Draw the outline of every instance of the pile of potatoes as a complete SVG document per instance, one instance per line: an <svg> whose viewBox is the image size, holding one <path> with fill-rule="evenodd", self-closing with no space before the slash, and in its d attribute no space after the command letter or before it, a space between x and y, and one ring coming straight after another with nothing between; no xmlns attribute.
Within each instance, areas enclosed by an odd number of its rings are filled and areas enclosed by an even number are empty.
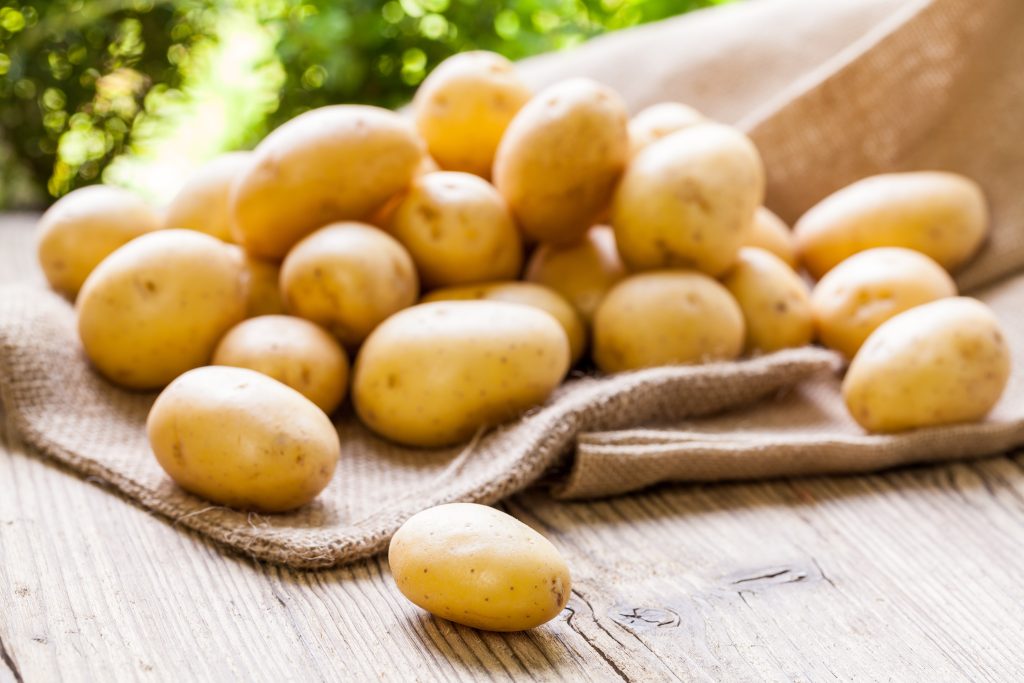
<svg viewBox="0 0 1024 683"><path fill-rule="evenodd" d="M573 78L532 94L507 59L476 51L449 58L426 79L412 103L411 117L369 106L329 106L304 113L272 132L254 151L223 155L199 171L166 208L155 209L123 189L90 187L61 198L41 220L38 258L52 287L75 300L81 344L92 365L107 379L127 389L162 390L149 415L148 432L157 460L183 488L223 505L268 512L290 510L311 501L331 480L342 447L329 417L347 398L366 427L391 441L420 448L454 445L544 402L574 366L592 363L605 374L664 365L721 361L819 342L850 359L842 390L851 416L868 431L882 433L980 419L997 403L1010 373L1009 354L994 314L977 300L959 297L950 273L968 261L984 240L988 219L985 199L975 182L947 172L912 172L869 177L827 197L790 228L764 206L765 170L757 149L743 133L679 103L660 103L630 117L620 95L595 81ZM477 604L476 623L490 622Z"/></svg>

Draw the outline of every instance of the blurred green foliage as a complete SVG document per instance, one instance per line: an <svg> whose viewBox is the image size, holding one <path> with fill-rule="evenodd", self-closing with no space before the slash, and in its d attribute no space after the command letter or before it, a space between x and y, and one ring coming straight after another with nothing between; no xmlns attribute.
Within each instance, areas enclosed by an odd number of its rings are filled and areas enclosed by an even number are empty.
<svg viewBox="0 0 1024 683"><path fill-rule="evenodd" d="M0 207L42 205L76 187L101 180L149 186L176 182L164 177L223 150L253 146L269 129L307 109L334 102L366 102L395 107L405 101L433 66L451 54L468 49L492 49L513 59L570 46L600 33L670 16L722 0L0 0ZM193 150L170 165L159 163L191 146Z"/></svg>

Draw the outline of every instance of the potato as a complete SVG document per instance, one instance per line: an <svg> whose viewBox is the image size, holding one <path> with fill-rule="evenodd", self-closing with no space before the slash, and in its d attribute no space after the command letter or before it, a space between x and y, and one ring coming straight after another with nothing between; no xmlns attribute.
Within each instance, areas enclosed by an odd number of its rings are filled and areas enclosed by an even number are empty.
<svg viewBox="0 0 1024 683"><path fill-rule="evenodd" d="M707 120L700 112L684 104L673 102L663 102L647 107L633 116L628 125L631 158L648 145L670 134Z"/></svg>
<svg viewBox="0 0 1024 683"><path fill-rule="evenodd" d="M523 248L519 233L503 198L489 183L472 174L456 172L438 172L424 175L416 179L391 216L389 232L408 249L425 287L437 287L513 278L517 277L522 266Z"/></svg>
<svg viewBox="0 0 1024 683"><path fill-rule="evenodd" d="M567 564L558 551L544 536L511 516L487 506L468 503L454 503L433 507L418 513L405 522L392 538L388 553L389 565L399 590L412 602L436 616L476 628L494 631L518 631L533 628L553 619L561 612L570 597L571 579Z"/></svg>
<svg viewBox="0 0 1024 683"><path fill-rule="evenodd" d="M389 198L386 202L373 212L367 220L368 223L385 230L389 230L392 217L398 206L404 198L406 194L406 189ZM429 155L425 155L414 173L414 180L427 174L437 172L441 170L436 163Z"/></svg>
<svg viewBox="0 0 1024 683"><path fill-rule="evenodd" d="M392 314L415 303L418 293L418 281L413 261L404 247L388 234L371 226L355 222L341 222L321 229L304 239L290 252L282 265L280 282L286 310L290 313L310 320L326 328L350 349L354 349L379 323Z"/></svg>
<svg viewBox="0 0 1024 683"><path fill-rule="evenodd" d="M356 358L351 396L356 412L365 425L381 436L406 445L426 447L446 446L466 441L482 428L498 424L544 402L561 381L569 367L569 346L564 332L551 315L524 305L487 301L446 301L419 305L397 313L379 326L367 339Z"/></svg>
<svg viewBox="0 0 1024 683"><path fill-rule="evenodd" d="M611 216L620 255L630 270L653 270L667 268L694 268L715 276L723 274L733 263L739 249L746 241L756 208L762 203L765 185L764 170L756 148L745 135L727 126L707 122L672 134L648 146L632 160L615 193Z"/></svg>
<svg viewBox="0 0 1024 683"><path fill-rule="evenodd" d="M248 293L246 317L277 314L285 312L279 285L280 268L276 263L251 256L243 252L243 259L248 285Z"/></svg>
<svg viewBox="0 0 1024 683"><path fill-rule="evenodd" d="M396 193L408 186L422 160L423 149L411 126L397 114L380 108L358 105L335 105L309 111L285 123L263 140L256 149L251 163L235 184L231 195L232 233L235 240L255 256L279 260L302 238L324 225L341 220L366 218Z"/></svg>
<svg viewBox="0 0 1024 683"><path fill-rule="evenodd" d="M762 206L756 210L751 228L744 242L744 246L756 247L769 251L781 259L794 270L798 268L798 263L795 240L789 227L774 213Z"/></svg>
<svg viewBox="0 0 1024 683"><path fill-rule="evenodd" d="M85 352L96 368L111 381L128 388L151 389L162 387L187 370L207 364L220 337L245 316L247 295L242 261L233 248L208 235L191 230L171 229L148 233L119 248L97 266L84 283L77 302L78 330Z"/></svg>
<svg viewBox="0 0 1024 683"><path fill-rule="evenodd" d="M745 347L747 351L766 352L807 345L812 341L814 330L809 292L806 283L786 263L769 251L754 247L743 247L740 251L735 265L724 278L723 283L735 299L743 313L746 332Z"/></svg>
<svg viewBox="0 0 1024 683"><path fill-rule="evenodd" d="M531 91L519 77L512 63L500 55L484 51L471 51L454 55L441 63L429 74L417 91L412 104L413 113L418 130L430 153L443 169L469 172L489 179L497 147L510 121L531 96Z"/></svg>
<svg viewBox="0 0 1024 683"><path fill-rule="evenodd" d="M988 211L982 190L974 181L956 174L943 172L912 172L877 175L858 181L825 198L799 219L794 228L798 251L805 268L817 279L833 267L853 254L874 247L892 246L910 248L928 255L951 272L966 262L977 250L984 238L988 222Z"/></svg>
<svg viewBox="0 0 1024 683"><path fill-rule="evenodd" d="M609 226L595 226L588 231L580 242L566 246L544 244L539 246L530 257L524 278L529 281L549 287L561 295L573 306L588 326L600 302L611 287L627 275L618 253L613 232Z"/></svg>
<svg viewBox="0 0 1024 683"><path fill-rule="evenodd" d="M581 319L571 305L565 299L552 289L538 284L515 281L507 281L448 288L436 290L423 297L423 303L429 302L459 300L476 300L480 299L525 305L547 312L561 325L568 339L570 348L570 360L573 365L578 361L586 347L587 336L585 327Z"/></svg>
<svg viewBox="0 0 1024 683"><path fill-rule="evenodd" d="M943 299L912 308L886 321L871 334L851 363L842 386L843 397L852 417L869 432L891 433L917 428L980 420L995 406L1003 392L1011 373L1011 356L996 316L984 303L969 298L958 297Z"/></svg>
<svg viewBox="0 0 1024 683"><path fill-rule="evenodd" d="M627 113L621 98L609 88L588 79L571 79L548 87L524 106L511 122L497 150L494 165L494 184L505 198L525 235L532 240L561 244L578 242L606 207L615 185L624 168L628 153Z"/></svg>
<svg viewBox="0 0 1024 683"><path fill-rule="evenodd" d="M39 222L37 245L38 258L46 279L55 290L71 299L75 298L87 277L98 264L112 252L134 238L161 227L161 219L158 213L139 197L128 191L117 187L97 185L75 190L58 200L44 213Z"/></svg>
<svg viewBox="0 0 1024 683"><path fill-rule="evenodd" d="M599 368L608 373L656 366L695 363L736 358L742 350L744 341L744 322L741 310L728 290L712 278L695 271L658 271L630 276L615 286L600 304L594 317L593 340L593 357Z"/></svg>
<svg viewBox="0 0 1024 683"><path fill-rule="evenodd" d="M855 254L829 271L814 288L811 301L817 335L823 344L852 358L871 333L887 320L910 308L939 299L957 296L957 287L949 275L937 262L918 252L900 247L879 247Z"/></svg>
<svg viewBox="0 0 1024 683"><path fill-rule="evenodd" d="M227 242L232 242L229 198L233 183L252 162L252 154L248 152L233 152L217 157L196 171L182 187L166 208L163 225L168 228L184 228L204 232Z"/></svg>
<svg viewBox="0 0 1024 683"><path fill-rule="evenodd" d="M260 373L242 368L210 366L194 369L177 378L157 398L147 418L147 434L156 459L168 475L183 489L221 505L260 512L284 512L311 502L331 481L340 453L339 436L332 423L320 409L295 390Z"/></svg>
<svg viewBox="0 0 1024 683"><path fill-rule="evenodd" d="M298 391L329 415L340 405L346 393L349 371L348 358L344 350L332 336L314 323L295 317L280 315L265 315L245 320L234 327L221 339L213 355L212 364L246 368L260 372L281 382Z"/></svg>

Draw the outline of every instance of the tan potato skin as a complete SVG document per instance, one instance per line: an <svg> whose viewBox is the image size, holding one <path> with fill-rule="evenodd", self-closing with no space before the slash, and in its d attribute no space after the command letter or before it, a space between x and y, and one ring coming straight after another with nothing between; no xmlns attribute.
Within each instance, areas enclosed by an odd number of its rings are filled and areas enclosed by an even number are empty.
<svg viewBox="0 0 1024 683"><path fill-rule="evenodd" d="M209 366L189 371L170 384L158 397L147 418L147 434L156 459L168 475L182 488L214 503L239 509L273 513L295 509L313 500L330 483L341 451L337 431L323 412L295 390L260 373L242 368Z"/></svg>
<svg viewBox="0 0 1024 683"><path fill-rule="evenodd" d="M609 88L588 79L570 79L549 87L538 94L524 106L511 122L496 152L493 176L495 186L504 197L528 240L569 245L578 241L606 208L613 189L624 168L628 154L627 114L621 98Z"/></svg>
<svg viewBox="0 0 1024 683"><path fill-rule="evenodd" d="M527 306L489 301L445 301L414 306L391 317L370 334L356 358L351 399L362 423L381 436L409 446L438 447L467 441L482 428L498 424L544 402L558 385L569 368L569 346L564 332L551 315Z"/></svg>
<svg viewBox="0 0 1024 683"><path fill-rule="evenodd" d="M422 160L423 149L411 126L397 114L380 108L358 105L333 105L304 113L276 129L256 148L251 164L234 185L231 196L232 234L235 240L255 256L279 261L300 240L320 227L336 221L365 218L409 184Z"/></svg>
<svg viewBox="0 0 1024 683"><path fill-rule="evenodd" d="M756 247L745 247L740 249L735 265L723 279L723 283L733 296L743 313L746 332L745 349L749 352L769 352L811 344L814 334L814 326L808 287L797 273L773 253Z"/></svg>
<svg viewBox="0 0 1024 683"><path fill-rule="evenodd" d="M764 170L757 150L744 134L721 124L705 123L672 134L648 146L632 160L615 193L611 216L620 255L628 268L635 271L671 268L695 268L716 277L723 274L732 264L740 247L746 242L756 208L762 203L765 184Z"/></svg>
<svg viewBox="0 0 1024 683"><path fill-rule="evenodd" d="M291 314L311 320L330 331L349 349L356 348L378 324L392 314L415 303L418 295L418 279L412 259L402 245L386 233L369 225L353 222L342 222L322 228L303 240L290 252L282 265L280 282L286 310Z"/></svg>
<svg viewBox="0 0 1024 683"><path fill-rule="evenodd" d="M450 57L437 66L427 77L417 91L412 104L413 114L419 133L426 143L430 153L443 169L467 172L489 179L496 150L510 121L531 96L531 91L519 77L512 63L500 55L484 51L470 51Z"/></svg>
<svg viewBox="0 0 1024 683"><path fill-rule="evenodd" d="M279 286L280 274L280 267L277 263L261 259L244 254L244 263L248 281L247 318L284 313L284 306Z"/></svg>
<svg viewBox="0 0 1024 683"><path fill-rule="evenodd" d="M232 185L252 162L252 154L248 152L232 152L215 158L195 172L170 202L164 214L164 227L192 229L206 233L226 242L232 242L231 227L230 196Z"/></svg>
<svg viewBox="0 0 1024 683"><path fill-rule="evenodd" d="M814 288L811 299L817 338L826 346L842 353L848 358L853 358L869 335L888 319L913 307L943 298L957 296L957 287L947 272L937 263L920 252L897 247L881 247L867 250L853 255L829 271Z"/></svg>
<svg viewBox="0 0 1024 683"><path fill-rule="evenodd" d="M581 358L587 344L587 330L581 318L568 301L551 288L533 283L514 281L484 283L440 289L429 293L422 298L423 303L458 300L486 300L525 305L544 311L552 316L561 326L566 334L570 347L570 360L573 365Z"/></svg>
<svg viewBox="0 0 1024 683"><path fill-rule="evenodd" d="M758 207L751 227L743 246L756 247L769 251L781 259L795 271L799 264L797 256L796 243L791 230L782 219L765 207Z"/></svg>
<svg viewBox="0 0 1024 683"><path fill-rule="evenodd" d="M114 252L93 271L83 286L77 302L78 330L85 352L94 365L105 377L122 386L134 389L153 389L162 387L185 371L208 363L220 336L245 317L247 294L241 259L231 247L210 236L192 230L161 230L139 237Z"/></svg>
<svg viewBox="0 0 1024 683"><path fill-rule="evenodd" d="M609 289L626 276L626 269L618 254L612 229L607 226L594 226L588 231L580 242L565 246L542 244L535 249L530 258L525 271L524 279L551 288L560 294L574 307L586 324L590 325L597 308Z"/></svg>
<svg viewBox="0 0 1024 683"><path fill-rule="evenodd" d="M132 239L161 227L160 214L137 195L118 187L98 185L75 190L55 202L40 218L37 236L37 251L40 265L48 282L55 290L71 299L75 298L87 277L98 264L111 253Z"/></svg>
<svg viewBox="0 0 1024 683"><path fill-rule="evenodd" d="M567 563L551 542L530 527L502 512L486 506L468 503L453 503L430 508L414 515L399 528L389 545L388 562L398 588L407 599L436 616L479 629L508 632L534 628L556 617L570 598L571 578Z"/></svg>
<svg viewBox="0 0 1024 683"><path fill-rule="evenodd" d="M741 309L727 289L712 278L695 271L659 271L630 276L615 286L600 304L594 319L593 358L600 369L608 373L658 366L734 359L742 352L744 341L744 322Z"/></svg>
<svg viewBox="0 0 1024 683"><path fill-rule="evenodd" d="M958 297L939 300L910 309L886 321L871 334L850 365L842 386L843 397L853 418L869 432L892 433L917 428L981 420L998 402L1010 377L1011 356L998 320L988 307L973 298Z"/></svg>
<svg viewBox="0 0 1024 683"><path fill-rule="evenodd" d="M860 180L827 197L801 217L793 228L801 261L812 276L820 278L833 267L855 253L874 247L892 246L914 249L928 255L949 271L955 271L974 254L984 239L988 223L988 209L981 188L968 178L952 173L927 171L920 172L884 174Z"/></svg>
<svg viewBox="0 0 1024 683"><path fill-rule="evenodd" d="M705 116L695 109L684 104L673 102L664 102L652 105L640 111L630 119L628 126L630 145L630 158L634 157L640 151L653 142L685 128L708 121Z"/></svg>
<svg viewBox="0 0 1024 683"><path fill-rule="evenodd" d="M415 263L424 287L430 288L516 278L522 266L523 248L518 230L503 198L489 183L474 175L458 172L435 172L417 178L396 208L391 218L389 232L407 248Z"/></svg>
<svg viewBox="0 0 1024 683"><path fill-rule="evenodd" d="M248 368L269 376L298 391L328 414L333 413L341 403L347 391L349 364L347 354L333 336L312 322L291 316L277 315L265 315L245 320L234 327L221 339L213 355L212 364Z"/></svg>

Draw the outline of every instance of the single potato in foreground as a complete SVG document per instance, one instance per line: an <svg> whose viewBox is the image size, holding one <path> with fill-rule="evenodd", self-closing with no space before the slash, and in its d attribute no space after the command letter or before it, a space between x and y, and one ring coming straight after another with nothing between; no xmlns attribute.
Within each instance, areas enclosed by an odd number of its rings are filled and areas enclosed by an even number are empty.
<svg viewBox="0 0 1024 683"><path fill-rule="evenodd" d="M736 263L723 280L725 286L735 298L744 314L747 351L770 352L809 344L814 336L810 297L807 285L786 263L772 253L756 247L745 247L740 250Z"/></svg>
<svg viewBox="0 0 1024 683"><path fill-rule="evenodd" d="M281 513L309 503L328 485L340 456L339 434L322 410L293 389L256 371L240 368L208 366L189 371L170 384L155 401L147 420L147 434L159 464L179 486L212 502L244 510Z"/></svg>
<svg viewBox="0 0 1024 683"><path fill-rule="evenodd" d="M399 590L412 602L436 616L479 629L509 632L533 628L554 619L565 606L570 596L571 580L568 565L551 542L533 529L505 513L486 506L466 503L453 503L434 507L416 514L403 524L391 540L388 555L389 564Z"/></svg>
<svg viewBox="0 0 1024 683"><path fill-rule="evenodd" d="M159 230L137 238L111 254L89 275L77 299L78 331L86 354L98 370L110 380L122 386L135 389L154 389L162 387L185 371L208 363L219 339L226 331L245 317L247 294L242 259L234 248L208 235L190 230Z"/></svg>
<svg viewBox="0 0 1024 683"><path fill-rule="evenodd" d="M980 420L995 406L1003 392L1011 373L1011 356L997 318L987 306L975 299L959 297L939 300L913 308L890 319L874 331L851 362L842 386L843 397L853 418L869 432L890 433L917 428Z"/></svg>
<svg viewBox="0 0 1024 683"><path fill-rule="evenodd" d="M117 187L98 185L78 189L61 198L48 209L39 221L37 243L39 261L48 282L55 290L72 299L76 297L87 277L100 262L114 251L131 240L161 227L160 215L143 200L129 191Z"/></svg>
<svg viewBox="0 0 1024 683"><path fill-rule="evenodd" d="M468 440L481 428L498 424L544 402L561 381L569 367L569 345L563 330L551 315L524 305L485 301L445 301L414 306L389 318L368 337L356 359L352 391L353 405L364 424L380 435L403 444L427 447L450 445Z"/></svg>

